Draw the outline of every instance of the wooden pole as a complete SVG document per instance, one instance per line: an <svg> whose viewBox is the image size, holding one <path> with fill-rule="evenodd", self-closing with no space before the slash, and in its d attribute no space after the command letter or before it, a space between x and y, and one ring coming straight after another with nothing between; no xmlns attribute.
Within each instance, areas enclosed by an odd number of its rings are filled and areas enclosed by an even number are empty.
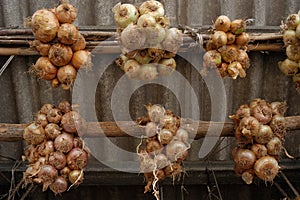
<svg viewBox="0 0 300 200"><path fill-rule="evenodd" d="M86 128L84 132L84 137L104 137L102 136L111 137L128 137L132 136L139 137L144 135L144 127L138 125L134 122L124 121L117 122L86 122ZM181 126L186 129L190 133L190 137L195 139L199 139L205 137L209 126L216 125L224 125L220 136L218 133L208 136L213 137L234 137L234 124L231 122L215 122L199 121L195 121L188 119L182 119L182 123ZM27 124L14 124L0 123L0 141L10 141L10 142L22 140L23 138L23 132ZM286 125L288 130L300 130L300 116L291 116L286 118ZM101 132L99 127L101 127Z"/></svg>

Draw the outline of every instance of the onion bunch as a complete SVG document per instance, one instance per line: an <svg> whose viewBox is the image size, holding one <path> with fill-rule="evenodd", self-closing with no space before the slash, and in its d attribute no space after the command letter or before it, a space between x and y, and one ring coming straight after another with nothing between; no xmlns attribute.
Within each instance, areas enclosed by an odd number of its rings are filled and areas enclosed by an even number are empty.
<svg viewBox="0 0 300 200"><path fill-rule="evenodd" d="M54 87L61 85L61 88L67 90L72 86L75 81L78 69L90 69L92 66L91 56L89 52L85 50L86 44L85 39L81 33L79 33L78 29L73 23L77 18L78 10L65 0L63 0L61 4L51 10L43 9L36 11L27 23L31 27L34 34L35 40L30 42L30 46L39 52L41 56L31 68L30 71L34 73L38 78L51 81L51 85Z"/></svg>
<svg viewBox="0 0 300 200"><path fill-rule="evenodd" d="M286 110L286 102L275 102L269 103L261 99L254 99L248 104L242 105L236 112L235 114L229 117L235 122L235 136L237 141L238 147L234 148L232 152L233 158L235 162L235 171L238 176L239 174L247 184L251 184L255 175L259 178L265 181L273 181L277 174L280 168L278 164L283 148L283 143L286 130L284 114Z"/></svg>
<svg viewBox="0 0 300 200"><path fill-rule="evenodd" d="M145 187L145 192L151 191L151 186L155 191L155 184L165 178L169 177L174 179L180 178L181 172L183 172L182 161L186 159L190 145L188 142L189 134L186 130L180 127L180 118L171 111L166 109L162 106L157 104L146 104L147 113L146 115L138 119L140 125L145 125L145 131L147 139L146 139L137 147L140 163L140 168L146 179L147 183Z"/></svg>
<svg viewBox="0 0 300 200"><path fill-rule="evenodd" d="M82 182L83 178L83 171L88 163L89 153L88 149L84 147L84 143L76 131L84 126L84 121L77 111L72 111L72 107L70 103L66 101L62 101L57 108L51 104L44 104L38 113L37 113L35 121L33 122L25 128L23 136L29 146L25 149L23 159L28 161L27 168L23 177L26 184L31 183L38 183L43 185L43 192L49 188L56 194L64 192L69 188Z"/></svg>
<svg viewBox="0 0 300 200"><path fill-rule="evenodd" d="M151 80L156 79L159 75L166 76L170 75L176 68L176 63L174 58L183 41L182 32L176 28L169 28L169 19L165 15L165 11L163 6L159 1L149 0L144 2L138 7L131 4L123 4L119 3L113 7L115 24L117 25L118 29L121 49L123 54L114 62L132 79L143 80Z"/></svg>
<svg viewBox="0 0 300 200"><path fill-rule="evenodd" d="M299 44L300 38L300 18L299 13L295 14L291 14L286 18L285 23L283 26L281 26L283 33L283 41L285 45L287 58L283 61L278 62L278 66L281 72L287 76L291 76L295 87L299 94L300 92L300 80L299 82L300 73L299 69L300 67L299 62L300 64L300 42Z"/></svg>
<svg viewBox="0 0 300 200"><path fill-rule="evenodd" d="M206 41L206 46L205 48L207 52L204 54L203 61L203 66L202 75L206 75L207 71L212 69L218 71L219 75L223 78L229 75L232 79L236 79L239 75L242 78L246 77L246 69L250 67L250 61L248 55L246 51L248 43L250 39L248 34L245 32L246 28L246 21L239 19L232 21L225 15L220 15L216 20L214 24L214 29L208 41Z"/></svg>

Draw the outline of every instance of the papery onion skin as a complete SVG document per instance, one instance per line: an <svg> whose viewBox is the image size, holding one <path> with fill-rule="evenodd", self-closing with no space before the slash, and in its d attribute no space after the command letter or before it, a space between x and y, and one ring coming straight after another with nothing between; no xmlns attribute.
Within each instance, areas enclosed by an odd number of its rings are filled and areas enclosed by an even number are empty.
<svg viewBox="0 0 300 200"><path fill-rule="evenodd" d="M176 54L176 53L179 49L183 42L183 40L182 31L177 29L178 28L171 28L166 30L166 35L164 41L162 43L163 48L164 46L164 50L171 52Z"/></svg>
<svg viewBox="0 0 300 200"><path fill-rule="evenodd" d="M83 118L81 116L78 112L74 111L70 111L70 112L64 114L61 121L62 127L64 130L70 133L75 133L77 132L77 128L79 129L83 126L84 122Z"/></svg>
<svg viewBox="0 0 300 200"><path fill-rule="evenodd" d="M247 117L245 117L241 120L239 125L239 129L245 137L252 137L258 133L260 128L260 124L258 120L255 118L251 116Z"/></svg>
<svg viewBox="0 0 300 200"><path fill-rule="evenodd" d="M229 19L230 18L224 15L220 15L222 16L219 16L216 20L214 24L214 26L216 30L225 32L229 31L231 22L231 20Z"/></svg>
<svg viewBox="0 0 300 200"><path fill-rule="evenodd" d="M167 156L170 160L172 162L176 161L179 162L184 161L188 154L188 148L183 142L179 141L173 141L166 145L166 154Z"/></svg>
<svg viewBox="0 0 300 200"><path fill-rule="evenodd" d="M49 111L47 114L47 120L51 123L59 123L61 121L62 115L61 111L57 108L54 108L50 110Z"/></svg>
<svg viewBox="0 0 300 200"><path fill-rule="evenodd" d="M286 54L289 59L294 61L297 62L300 60L300 46L298 45L289 45L286 49Z"/></svg>
<svg viewBox="0 0 300 200"><path fill-rule="evenodd" d="M41 107L41 108L39 112L44 114L47 115L51 109L55 108L55 106L53 104L47 103L45 104Z"/></svg>
<svg viewBox="0 0 300 200"><path fill-rule="evenodd" d="M48 186L54 182L58 175L58 173L57 171L53 166L49 165L43 165L39 171L38 176L38 177L41 181L43 184L43 189L42 189L43 191L47 190Z"/></svg>
<svg viewBox="0 0 300 200"><path fill-rule="evenodd" d="M68 185L67 181L64 177L60 176L58 176L55 180L49 187L51 190L52 191L53 191L55 195L60 194L66 191L67 191L68 187Z"/></svg>
<svg viewBox="0 0 300 200"><path fill-rule="evenodd" d="M223 46L227 44L227 36L225 32L221 31L216 31L212 36L212 40L216 47L218 48Z"/></svg>
<svg viewBox="0 0 300 200"><path fill-rule="evenodd" d="M248 33L244 32L242 33L236 37L235 42L238 46L246 46L250 40L249 35Z"/></svg>
<svg viewBox="0 0 300 200"><path fill-rule="evenodd" d="M77 72L75 68L71 65L66 65L64 66L59 68L57 73L57 77L59 81L63 84L66 84L66 86L72 86L75 81L77 74Z"/></svg>
<svg viewBox="0 0 300 200"><path fill-rule="evenodd" d="M135 79L139 77L140 75L141 70L141 66L136 60L132 59L131 59L127 61L126 61L124 65L124 71L129 78Z"/></svg>
<svg viewBox="0 0 300 200"><path fill-rule="evenodd" d="M248 56L247 52L241 49L238 51L238 56L237 61L242 65L243 69L246 69L250 67L250 60Z"/></svg>
<svg viewBox="0 0 300 200"><path fill-rule="evenodd" d="M140 16L137 22L137 26L141 28L154 27L156 26L156 21L154 17L152 15L148 14L144 14Z"/></svg>
<svg viewBox="0 0 300 200"><path fill-rule="evenodd" d="M65 167L66 163L66 157L63 152L55 151L57 152L54 152L50 155L49 160L49 164L53 166L58 170L63 169Z"/></svg>
<svg viewBox="0 0 300 200"><path fill-rule="evenodd" d="M158 140L160 143L160 144L164 145L168 144L172 141L173 137L172 131L171 133L169 130L165 129L161 129L159 133L158 134Z"/></svg>
<svg viewBox="0 0 300 200"><path fill-rule="evenodd" d="M233 44L234 43L236 38L235 34L231 33L232 32L228 32L226 33L227 37L227 45Z"/></svg>
<svg viewBox="0 0 300 200"><path fill-rule="evenodd" d="M161 59L159 62L159 66L158 64L157 69L160 75L167 76L171 75L172 73L176 68L176 61L172 58L168 58L170 59Z"/></svg>
<svg viewBox="0 0 300 200"><path fill-rule="evenodd" d="M92 66L91 53L88 51L84 50L80 50L75 52L74 53L71 61L73 66L77 69L90 69Z"/></svg>
<svg viewBox="0 0 300 200"><path fill-rule="evenodd" d="M48 122L46 114L41 113L39 112L36 117L35 122L40 125L44 128L48 125Z"/></svg>
<svg viewBox="0 0 300 200"><path fill-rule="evenodd" d="M298 63L287 58L283 61L278 62L278 65L281 72L287 76L293 76L297 73L299 69L299 65Z"/></svg>
<svg viewBox="0 0 300 200"><path fill-rule="evenodd" d="M146 64L141 67L141 71L140 72L139 77L141 80L148 81L156 79L158 76L158 72L156 66L152 63L148 64Z"/></svg>
<svg viewBox="0 0 300 200"><path fill-rule="evenodd" d="M45 132L48 139L54 140L57 136L61 134L61 128L55 123L49 123L45 128Z"/></svg>
<svg viewBox="0 0 300 200"><path fill-rule="evenodd" d="M278 174L279 168L278 163L274 157L270 156L264 156L256 161L254 167L255 174L261 179L265 181L273 181L273 180L276 176Z"/></svg>
<svg viewBox="0 0 300 200"><path fill-rule="evenodd" d="M75 43L78 40L79 36L79 32L77 27L72 24L66 23L65 23L61 25L58 31L57 36L59 41L64 44L71 45Z"/></svg>
<svg viewBox="0 0 300 200"><path fill-rule="evenodd" d="M265 124L269 123L271 121L272 117L272 109L269 104L264 101L260 101L257 105L251 108L251 115L257 119L260 123Z"/></svg>
<svg viewBox="0 0 300 200"><path fill-rule="evenodd" d="M235 162L238 168L242 170L246 170L251 169L254 165L256 160L256 156L255 155L251 150L245 149L238 149L236 153L233 156Z"/></svg>
<svg viewBox="0 0 300 200"><path fill-rule="evenodd" d="M161 153L162 149L163 151L163 146L156 140L150 140L146 145L146 151L151 154L157 154Z"/></svg>
<svg viewBox="0 0 300 200"><path fill-rule="evenodd" d="M80 50L84 50L86 47L86 41L84 37L81 33L79 33L77 41L73 44L72 45L71 47L73 52L79 51Z"/></svg>
<svg viewBox="0 0 300 200"><path fill-rule="evenodd" d="M32 144L37 145L41 143L46 139L45 132L44 128L42 126L35 123L32 123L24 129L24 132L23 137L26 141L28 144Z"/></svg>
<svg viewBox="0 0 300 200"><path fill-rule="evenodd" d="M62 66L66 65L71 61L73 54L71 47L65 45L63 44L57 43L53 45L52 45L49 51L49 58L52 63L57 66Z"/></svg>
<svg viewBox="0 0 300 200"><path fill-rule="evenodd" d="M68 177L68 181L69 179L70 183L77 185L78 185L83 181L84 175L82 171L83 170L73 170L69 173Z"/></svg>
<svg viewBox="0 0 300 200"><path fill-rule="evenodd" d="M211 51L207 51L203 56L203 66L207 68L214 68L220 66L222 62L222 58L220 53L218 51L214 50L209 50Z"/></svg>
<svg viewBox="0 0 300 200"><path fill-rule="evenodd" d="M145 131L146 135L148 138L151 137L155 136L157 133L158 125L156 123L152 122L148 122L145 127Z"/></svg>
<svg viewBox="0 0 300 200"><path fill-rule="evenodd" d="M114 14L114 18L116 25L120 28L126 28L129 24L138 22L137 21L139 16L139 13L137 9L134 5L128 4L124 4L118 3L113 9Z"/></svg>
<svg viewBox="0 0 300 200"><path fill-rule="evenodd" d="M232 21L230 27L231 32L237 35L238 35L245 31L246 27L246 22L244 20L240 19L235 19L237 20Z"/></svg>
<svg viewBox="0 0 300 200"><path fill-rule="evenodd" d="M164 16L165 12L165 11L162 4L158 1L153 0L149 0L144 2L140 5L139 10L141 15L145 14L149 14L153 16L157 19Z"/></svg>
<svg viewBox="0 0 300 200"><path fill-rule="evenodd" d="M285 45L293 45L297 44L299 40L296 35L296 32L293 30L286 30L283 34L283 40Z"/></svg>
<svg viewBox="0 0 300 200"><path fill-rule="evenodd" d="M55 8L55 12L56 16L60 23L73 23L76 19L78 14L78 10L75 7L68 3L63 3L61 4Z"/></svg>
<svg viewBox="0 0 300 200"><path fill-rule="evenodd" d="M168 164L169 166L169 161L167 157L166 158L165 154L159 154L154 157L154 162L155 162L158 169L162 169L166 167Z"/></svg>
<svg viewBox="0 0 300 200"><path fill-rule="evenodd" d="M59 109L64 113L70 112L72 110L72 106L71 105L68 101L64 100L65 101L61 101L58 106L58 110Z"/></svg>
<svg viewBox="0 0 300 200"><path fill-rule="evenodd" d="M122 31L120 39L121 41L121 45L125 47L130 50L136 50L141 49L145 47L146 39L146 35L143 29L144 28L140 28L136 25L131 24L128 26Z"/></svg>
<svg viewBox="0 0 300 200"><path fill-rule="evenodd" d="M260 144L265 144L269 142L273 137L273 133L271 128L269 127L271 126L265 125L261 125L258 132L255 136L255 141Z"/></svg>
<svg viewBox="0 0 300 200"><path fill-rule="evenodd" d="M72 134L67 133L63 133L56 137L56 139L54 141L54 145L56 150L63 153L68 153L71 149L72 151L73 145L73 138L74 138Z"/></svg>
<svg viewBox="0 0 300 200"><path fill-rule="evenodd" d="M32 69L37 76L38 77L45 80L50 80L56 77L57 71L57 70L56 66L52 64L48 57L40 57L36 62L36 64L32 66Z"/></svg>
<svg viewBox="0 0 300 200"><path fill-rule="evenodd" d="M268 154L274 156L279 156L283 147L282 144L281 140L277 137L272 138L269 142L268 142L266 146L268 151Z"/></svg>
<svg viewBox="0 0 300 200"><path fill-rule="evenodd" d="M31 47L35 48L39 53L42 56L48 56L49 51L51 46L51 44L47 43L43 43L38 40L33 40L35 41L29 42L30 46Z"/></svg>
<svg viewBox="0 0 300 200"><path fill-rule="evenodd" d="M221 54L223 60L226 62L230 63L236 61L238 59L239 51L238 47L235 45L227 45L225 46L224 46L218 49L218 50Z"/></svg>
<svg viewBox="0 0 300 200"><path fill-rule="evenodd" d="M291 14L287 17L286 22L286 24L289 30L290 29L297 29L295 28L299 25L300 21L300 18L298 14Z"/></svg>
<svg viewBox="0 0 300 200"><path fill-rule="evenodd" d="M160 120L164 115L166 111L164 107L160 105L156 104L152 105L153 104L148 104L147 106L146 104L147 113L149 117L152 122L156 122L156 123L160 122Z"/></svg>
<svg viewBox="0 0 300 200"><path fill-rule="evenodd" d="M78 148L74 148L68 153L67 158L67 163L69 168L73 170L77 170L82 169L86 167L88 163L88 154L84 149Z"/></svg>
<svg viewBox="0 0 300 200"><path fill-rule="evenodd" d="M148 50L146 49L141 49L143 50L138 50L134 57L135 61L136 61L140 64L148 64L152 59L148 53Z"/></svg>
<svg viewBox="0 0 300 200"><path fill-rule="evenodd" d="M264 156L268 156L266 155L268 154L266 146L261 144L253 144L251 147L251 151L253 151L257 159L258 159Z"/></svg>

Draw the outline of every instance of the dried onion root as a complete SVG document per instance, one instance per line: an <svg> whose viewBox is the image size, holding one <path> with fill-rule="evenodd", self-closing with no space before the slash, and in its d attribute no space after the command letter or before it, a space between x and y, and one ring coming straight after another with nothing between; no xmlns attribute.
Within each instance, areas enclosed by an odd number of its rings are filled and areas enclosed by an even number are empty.
<svg viewBox="0 0 300 200"><path fill-rule="evenodd" d="M129 78L133 79L149 81L157 78L160 76L169 76L176 68L176 61L173 59L183 42L182 31L175 28L169 28L170 20L163 14L165 13L163 5L159 1L149 0L144 2L138 7L131 4L123 4L119 3L113 8L115 24L117 25L118 29L120 45L122 52L120 56L115 62L125 73Z"/></svg>
<svg viewBox="0 0 300 200"><path fill-rule="evenodd" d="M205 76L209 70L215 70L220 76L222 78L229 76L233 79L237 79L237 77L246 78L246 69L250 67L250 60L246 51L248 42L250 41L249 36L245 31L246 27L246 24L244 20L239 19L232 21L225 15L220 15L216 20L214 24L214 29L211 35L209 40L207 40L205 46L206 52L203 57L203 68L201 71L201 75Z"/></svg>
<svg viewBox="0 0 300 200"><path fill-rule="evenodd" d="M186 130L180 127L180 118L171 111L166 109L162 106L157 104L146 104L147 115L140 118L147 119L146 121L138 120L141 125L145 125L146 139L142 139L141 143L137 147L137 152L140 162L140 172L144 174L145 179L147 183L145 187L145 193L152 190L154 195L158 195L157 186L161 180L169 177L173 179L173 181L180 179L183 169L182 162L187 158L190 145L188 142L189 134Z"/></svg>
<svg viewBox="0 0 300 200"><path fill-rule="evenodd" d="M269 103L261 99L254 99L248 104L242 105L236 112L235 114L229 117L235 122L235 134L238 146L239 147L234 148L232 152L233 158L235 162L235 171L237 175L240 175L246 184L251 184L255 175L260 179L266 182L272 182L277 175L280 169L278 162L281 155L285 149L283 146L284 138L286 132L286 128L284 114L286 110L286 102L275 102ZM293 158L286 151L284 152L288 158Z"/></svg>
<svg viewBox="0 0 300 200"><path fill-rule="evenodd" d="M77 130L84 126L83 120L77 111L72 111L72 107L70 103L66 101L62 101L57 108L51 104L45 104L38 113L35 121L25 128L23 136L25 140L29 145L26 148L22 157L24 161L27 160L28 162L27 168L23 175L26 185L30 183L37 183L43 185L43 192L49 188L56 194L63 193L73 186L81 183L83 179L83 169L87 166L89 157L89 151L84 145L83 140L78 135Z"/></svg>

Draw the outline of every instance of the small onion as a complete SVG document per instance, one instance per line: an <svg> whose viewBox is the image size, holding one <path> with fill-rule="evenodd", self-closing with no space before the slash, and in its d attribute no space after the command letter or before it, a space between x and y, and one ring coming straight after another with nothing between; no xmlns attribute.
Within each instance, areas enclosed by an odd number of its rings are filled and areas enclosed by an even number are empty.
<svg viewBox="0 0 300 200"><path fill-rule="evenodd" d="M36 62L36 64L32 66L32 70L37 76L38 77L45 80L50 80L56 77L57 72L57 68L51 63L48 57L40 57Z"/></svg>
<svg viewBox="0 0 300 200"><path fill-rule="evenodd" d="M160 143L160 144L164 145L168 144L172 141L173 137L172 131L171 133L168 129L161 129L159 133L158 134L158 140Z"/></svg>
<svg viewBox="0 0 300 200"><path fill-rule="evenodd" d="M176 68L176 61L172 58L168 58L170 59L161 59L159 62L159 66L158 64L157 69L159 74L164 76L168 76L173 73L173 72Z"/></svg>
<svg viewBox="0 0 300 200"><path fill-rule="evenodd" d="M146 151L151 154L157 154L161 153L162 149L163 151L163 146L156 140L151 140L147 142L146 147Z"/></svg>
<svg viewBox="0 0 300 200"><path fill-rule="evenodd" d="M242 65L243 69L245 69L249 68L250 64L250 60L248 56L247 52L241 49L239 50L238 51L238 56L237 61Z"/></svg>
<svg viewBox="0 0 300 200"><path fill-rule="evenodd" d="M165 12L162 4L158 1L153 0L149 0L142 3L139 8L139 11L141 15L145 14L149 14L156 18L157 19L164 16Z"/></svg>
<svg viewBox="0 0 300 200"><path fill-rule="evenodd" d="M287 107L286 102L272 102L270 105L272 109L272 112L273 116L276 115L284 116L284 114L286 111Z"/></svg>
<svg viewBox="0 0 300 200"><path fill-rule="evenodd" d="M188 143L189 138L189 134L185 129L181 128L179 128L176 132L175 137L176 139L186 144Z"/></svg>
<svg viewBox="0 0 300 200"><path fill-rule="evenodd" d="M212 40L216 47L218 48L223 46L227 44L227 36L225 32L221 31L216 31L212 36Z"/></svg>
<svg viewBox="0 0 300 200"><path fill-rule="evenodd" d="M71 105L68 101L64 100L65 101L61 101L58 106L58 110L59 109L64 113L70 112L72 110L72 106Z"/></svg>
<svg viewBox="0 0 300 200"><path fill-rule="evenodd" d="M253 144L251 147L251 152L252 150L258 160L260 158L267 155L268 154L266 146L261 144Z"/></svg>
<svg viewBox="0 0 300 200"><path fill-rule="evenodd" d="M209 50L211 51L207 51L203 56L203 66L207 68L214 68L220 66L222 62L222 58L220 53L216 50Z"/></svg>
<svg viewBox="0 0 300 200"><path fill-rule="evenodd" d="M90 69L92 66L93 65L91 59L91 53L88 51L84 50L80 50L75 52L74 53L71 61L73 66L77 69Z"/></svg>
<svg viewBox="0 0 300 200"><path fill-rule="evenodd" d="M146 35L143 29L144 28L140 28L136 25L131 24L128 26L122 31L120 39L121 41L122 46L126 47L128 49L133 50L142 49L145 45L146 39Z"/></svg>
<svg viewBox="0 0 300 200"><path fill-rule="evenodd" d="M156 123L160 122L160 119L163 118L166 111L164 107L160 105L156 104L152 105L150 104L146 106L147 112L147 113L149 117L152 122L156 122Z"/></svg>
<svg viewBox="0 0 300 200"><path fill-rule="evenodd" d="M215 50L217 49L216 45L213 43L212 39L210 39L206 41L205 48L206 51Z"/></svg>
<svg viewBox="0 0 300 200"><path fill-rule="evenodd" d="M65 178L68 178L68 176L71 171L71 169L69 167L65 166L64 168L60 170L60 175Z"/></svg>
<svg viewBox="0 0 300 200"><path fill-rule="evenodd" d="M284 30L283 36L283 40L285 45L295 45L297 44L299 40L296 35L296 32L293 30L286 30L285 32Z"/></svg>
<svg viewBox="0 0 300 200"><path fill-rule="evenodd" d="M233 45L228 45L224 46L218 49L219 52L221 53L222 59L226 62L230 63L237 60L239 55L239 48L238 50L237 46Z"/></svg>
<svg viewBox="0 0 300 200"><path fill-rule="evenodd" d="M177 29L178 28L171 28L166 30L166 35L164 41L162 43L163 48L164 46L164 50L171 52L176 53L180 47L182 45L183 41L182 31Z"/></svg>
<svg viewBox="0 0 300 200"><path fill-rule="evenodd" d="M252 168L255 163L256 159L256 157L253 151L246 149L238 149L236 153L234 155L234 160L238 168L242 170L247 170Z"/></svg>
<svg viewBox="0 0 300 200"><path fill-rule="evenodd" d="M217 68L219 75L223 78L227 76L228 74L227 68L228 70L228 64L224 62L223 61L219 67L217 67Z"/></svg>
<svg viewBox="0 0 300 200"><path fill-rule="evenodd" d="M50 155L50 154L54 152L54 145L53 141L49 140L51 141L46 141L38 145L37 148L38 153L42 156L46 156L45 157Z"/></svg>
<svg viewBox="0 0 300 200"><path fill-rule="evenodd" d="M78 185L83 181L84 177L83 171L81 170L73 170L69 173L68 177L68 181L69 180L71 184Z"/></svg>
<svg viewBox="0 0 300 200"><path fill-rule="evenodd" d="M54 143L55 149L60 152L67 153L73 148L73 138L74 138L72 134L67 133L63 133L61 134L55 138Z"/></svg>
<svg viewBox="0 0 300 200"><path fill-rule="evenodd" d="M69 87L63 88L64 89L68 89L72 86L75 81L77 74L77 72L75 68L71 65L66 65L64 66L59 68L58 72L57 73L57 77L59 81L63 84L64 84Z"/></svg>
<svg viewBox="0 0 300 200"><path fill-rule="evenodd" d="M68 183L66 179L64 177L60 176L58 176L53 183L49 186L50 190L54 192L55 195L60 194L66 191L67 191L68 187Z"/></svg>
<svg viewBox="0 0 300 200"><path fill-rule="evenodd" d="M48 186L54 182L58 175L58 173L57 171L53 166L49 165L43 165L39 171L38 176L38 177L41 181L42 183L43 181L43 191L47 190Z"/></svg>
<svg viewBox="0 0 300 200"><path fill-rule="evenodd" d="M76 148L83 148L84 144L83 140L79 137L74 137L73 142L73 147Z"/></svg>
<svg viewBox="0 0 300 200"><path fill-rule="evenodd" d="M297 73L299 68L298 69L299 64L298 63L287 58L283 61L278 62L279 69L280 69L282 73L288 76L292 76L296 74Z"/></svg>
<svg viewBox="0 0 300 200"><path fill-rule="evenodd" d="M290 29L296 29L296 28L300 23L300 18L298 14L290 14L287 18L286 20L286 24L289 30Z"/></svg>
<svg viewBox="0 0 300 200"><path fill-rule="evenodd" d="M230 63L228 66L227 70L229 75L234 79L236 79L239 75L241 78L245 78L246 76L245 70L244 70L242 66L238 61L233 61L235 62Z"/></svg>
<svg viewBox="0 0 300 200"><path fill-rule="evenodd" d="M247 117L245 117L241 120L239 125L239 129L243 135L247 137L251 137L257 135L260 129L260 125L259 121L255 118L251 116Z"/></svg>
<svg viewBox="0 0 300 200"><path fill-rule="evenodd" d="M236 37L235 42L238 46L246 46L250 40L249 34L248 34L245 32L242 33Z"/></svg>
<svg viewBox="0 0 300 200"><path fill-rule="evenodd" d="M164 170L160 169L157 169L155 172L155 174L158 180L162 180L166 177L165 174Z"/></svg>
<svg viewBox="0 0 300 200"><path fill-rule="evenodd" d="M74 111L70 111L70 112L64 114L61 121L61 125L64 130L70 133L75 133L77 132L77 128L80 129L83 125L84 122L81 116L78 112Z"/></svg>
<svg viewBox="0 0 300 200"><path fill-rule="evenodd" d="M34 48L38 51L41 56L48 56L49 51L51 46L51 44L45 43L43 43L38 40L33 40L35 41L29 42L30 46L30 47Z"/></svg>
<svg viewBox="0 0 300 200"><path fill-rule="evenodd" d="M36 117L35 122L40 125L44 128L48 125L47 115L39 112Z"/></svg>
<svg viewBox="0 0 300 200"><path fill-rule="evenodd" d="M78 10L75 7L68 3L63 3L61 4L55 8L55 12L56 16L58 19L60 23L73 23L76 19L78 14Z"/></svg>
<svg viewBox="0 0 300 200"><path fill-rule="evenodd" d="M260 144L265 144L267 143L272 139L273 135L272 128L271 130L270 126L266 125L261 125L258 132L256 133L255 137L255 141Z"/></svg>
<svg viewBox="0 0 300 200"><path fill-rule="evenodd" d="M43 114L47 115L51 109L55 108L56 107L52 104L47 103L45 104L41 107L41 108L39 112Z"/></svg>
<svg viewBox="0 0 300 200"><path fill-rule="evenodd" d="M261 179L265 181L273 181L273 180L276 176L278 174L279 168L278 163L274 157L268 156L264 156L256 161L254 167L255 174Z"/></svg>
<svg viewBox="0 0 300 200"><path fill-rule="evenodd" d="M51 80L51 85L54 89L55 88L59 87L60 83L58 79L59 78L55 78Z"/></svg>
<svg viewBox="0 0 300 200"><path fill-rule="evenodd" d="M235 34L238 35L245 31L246 27L246 22L244 20L240 19L235 19L237 20L232 21L230 27L230 31Z"/></svg>
<svg viewBox="0 0 300 200"><path fill-rule="evenodd" d="M188 154L188 148L183 142L179 141L173 141L166 145L166 154L167 156L170 160L172 162L176 161L179 162L184 161Z"/></svg>
<svg viewBox="0 0 300 200"><path fill-rule="evenodd" d="M77 41L73 44L72 45L71 47L73 52L79 51L80 50L84 50L86 47L86 41L84 37L81 33L79 33Z"/></svg>
<svg viewBox="0 0 300 200"><path fill-rule="evenodd" d="M45 132L44 128L42 126L35 123L32 123L24 129L24 132L23 137L26 141L28 144L32 144L37 145L41 143L46 139Z"/></svg>
<svg viewBox="0 0 300 200"><path fill-rule="evenodd" d="M156 123L152 122L148 122L145 127L145 131L146 135L148 138L151 137L155 136L157 133L157 131L158 127Z"/></svg>
<svg viewBox="0 0 300 200"><path fill-rule="evenodd" d="M180 126L180 121L179 117L175 115L172 113L168 112L168 110L167 110L165 115L160 119L160 125L164 126L162 127L168 129L170 131L175 135L175 134L177 130Z"/></svg>
<svg viewBox="0 0 300 200"><path fill-rule="evenodd" d="M63 44L57 43L53 45L52 45L49 51L49 58L52 63L57 66L62 66L66 65L71 61L73 53L71 47L65 45Z"/></svg>
<svg viewBox="0 0 300 200"><path fill-rule="evenodd" d="M47 120L51 123L59 123L62 117L62 114L61 110L57 108L54 108L50 110L49 111L47 114Z"/></svg>
<svg viewBox="0 0 300 200"><path fill-rule="evenodd" d="M156 66L154 64L150 63L151 64L146 64L142 66L140 71L139 78L142 80L146 81L150 81L156 79L158 76L158 72Z"/></svg>
<svg viewBox="0 0 300 200"><path fill-rule="evenodd" d="M166 36L166 32L165 28L162 27L158 24L157 23L155 27L149 27L145 28L146 34L146 41L148 46L151 47L155 46L155 45L159 44L163 41Z"/></svg>
<svg viewBox="0 0 300 200"><path fill-rule="evenodd" d="M168 28L170 24L170 21L168 17L160 17L155 21L164 28Z"/></svg>
<svg viewBox="0 0 300 200"><path fill-rule="evenodd" d="M136 60L132 59L131 59L127 61L126 61L124 65L124 71L129 78L135 79L139 77L141 70L141 66Z"/></svg>
<svg viewBox="0 0 300 200"><path fill-rule="evenodd" d="M69 45L73 44L77 41L79 37L79 33L78 29L75 25L67 23L65 23L61 25L58 31L57 36L58 39L61 43Z"/></svg>
<svg viewBox="0 0 300 200"><path fill-rule="evenodd" d="M140 64L148 64L152 59L148 53L148 50L146 49L142 49L144 50L138 50L134 57L135 60Z"/></svg>
<svg viewBox="0 0 300 200"><path fill-rule="evenodd" d="M138 20L139 14L138 10L137 9L134 5L129 4L125 4L117 3L112 10L114 13L114 18L116 25L120 28L126 28L129 24L134 23Z"/></svg>
<svg viewBox="0 0 300 200"><path fill-rule="evenodd" d="M273 137L267 144L266 146L268 151L268 154L274 156L279 156L283 147L282 148L282 143L280 139L277 137Z"/></svg>
<svg viewBox="0 0 300 200"><path fill-rule="evenodd" d="M57 32L59 28L59 22L55 15L51 12L45 9L42 9L37 11L33 14L31 22L31 26L35 39L39 40L44 43L47 43L53 40L56 36Z"/></svg>
<svg viewBox="0 0 300 200"><path fill-rule="evenodd" d="M123 54L121 54L115 61L116 64L123 70L124 70L124 67L125 63L130 59L128 57Z"/></svg>
<svg viewBox="0 0 300 200"><path fill-rule="evenodd" d="M154 161L156 165L157 169L162 169L169 165L169 161L167 157L166 158L165 154L159 154L154 157Z"/></svg>
<svg viewBox="0 0 300 200"><path fill-rule="evenodd" d="M229 31L230 27L231 21L227 16L223 15L222 15L220 16L216 19L216 20L214 24L214 26L217 31L221 31L225 32Z"/></svg>
<svg viewBox="0 0 300 200"><path fill-rule="evenodd" d="M154 27L156 26L156 21L154 17L152 15L148 14L144 14L140 16L137 22L137 26L141 28Z"/></svg>
<svg viewBox="0 0 300 200"><path fill-rule="evenodd" d="M142 160L140 166L140 172L143 173L152 173L155 169L155 163L153 159L149 158L146 158Z"/></svg>
<svg viewBox="0 0 300 200"><path fill-rule="evenodd" d="M163 49L163 47L159 44L150 48L147 48L148 52L148 54L154 61L152 62L157 62L161 59L164 58L165 52Z"/></svg>
<svg viewBox="0 0 300 200"><path fill-rule="evenodd" d="M54 140L57 136L61 134L61 128L55 123L49 123L45 128L45 132L48 139Z"/></svg>
<svg viewBox="0 0 300 200"><path fill-rule="evenodd" d="M254 174L253 170L248 170L244 172L243 172L241 176L244 182L249 185L250 184L253 182Z"/></svg>
<svg viewBox="0 0 300 200"><path fill-rule="evenodd" d="M286 49L286 54L289 59L294 61L297 62L300 60L300 46L298 45L289 45Z"/></svg>
<svg viewBox="0 0 300 200"><path fill-rule="evenodd" d="M86 167L88 163L88 154L84 149L78 148L74 148L68 153L67 158L67 163L69 168L73 170L75 169L76 170L82 169Z"/></svg>
<svg viewBox="0 0 300 200"><path fill-rule="evenodd" d="M272 109L269 104L264 101L261 101L257 103L257 105L252 107L251 110L251 115L257 119L260 123L265 124L269 123L271 121L272 117Z"/></svg>
<svg viewBox="0 0 300 200"><path fill-rule="evenodd" d="M49 164L53 166L57 169L59 170L64 168L66 164L66 157L62 152L56 151L57 152L53 152L49 157Z"/></svg>
<svg viewBox="0 0 300 200"><path fill-rule="evenodd" d="M227 45L233 44L234 43L236 38L235 34L231 33L232 32L228 32L226 33L227 37Z"/></svg>

